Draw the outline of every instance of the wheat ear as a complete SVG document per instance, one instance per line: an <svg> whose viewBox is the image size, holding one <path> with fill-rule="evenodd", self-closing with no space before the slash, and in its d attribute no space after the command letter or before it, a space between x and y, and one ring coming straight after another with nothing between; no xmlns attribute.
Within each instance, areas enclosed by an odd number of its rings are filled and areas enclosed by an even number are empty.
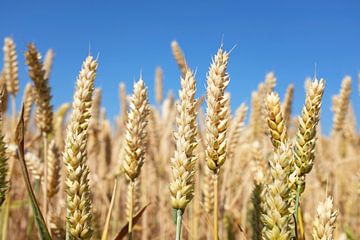
<svg viewBox="0 0 360 240"><path fill-rule="evenodd" d="M291 166L292 153L290 145L286 143L281 143L275 151L274 157L270 159L270 163L272 180L268 185L266 189L264 208L265 212L263 215L263 223L264 225L263 238L267 240L284 239L290 239L292 234L291 227L292 214L289 210L290 204L289 200L291 196L290 191L291 187L288 172L290 172Z"/></svg>
<svg viewBox="0 0 360 240"><path fill-rule="evenodd" d="M294 91L294 85L292 84L290 84L287 89L285 95L282 105L282 111L285 124L286 128L288 129L291 122L290 123L291 119L292 107Z"/></svg>
<svg viewBox="0 0 360 240"><path fill-rule="evenodd" d="M186 73L186 69L188 68L185 57L182 50L179 45L177 41L173 41L171 42L171 46L173 54L173 55L177 63L182 74L183 75L187 74Z"/></svg>
<svg viewBox="0 0 360 240"><path fill-rule="evenodd" d="M174 155L170 162L172 171L172 180L170 184L171 202L173 207L177 212L177 218L176 239L179 240L181 232L181 217L186 207L193 197L194 193L194 184L195 164L198 158L193 152L198 144L198 140L196 139L197 133L197 125L196 120L197 116L195 95L196 91L196 82L192 72L188 69L183 78L181 78L181 89L179 92L179 102L177 105L177 115L176 120L177 126L177 130L174 135L176 140L176 147Z"/></svg>
<svg viewBox="0 0 360 240"><path fill-rule="evenodd" d="M206 160L208 168L213 172L214 196L214 232L213 236L215 240L218 239L218 176L220 168L224 163L226 159L227 139L227 133L228 117L230 109L227 107L229 99L225 97L225 90L230 80L227 71L227 67L229 56L229 54L220 47L211 64L207 77L207 104L206 127L206 142L207 146L206 151Z"/></svg>
<svg viewBox="0 0 360 240"><path fill-rule="evenodd" d="M95 75L96 77L97 62L89 55L84 62L76 83L76 88L73 103L73 110L67 130L66 139L63 157L66 169L67 214L67 235L74 239L90 239L92 235L92 204L90 199L89 176L89 169L87 165L87 151L86 151L88 136L88 127L91 114L92 92L93 94Z"/></svg>
<svg viewBox="0 0 360 240"><path fill-rule="evenodd" d="M132 229L133 211L135 188L135 182L140 174L141 168L144 162L147 140L147 133L146 129L148 122L148 118L149 110L147 89L145 86L144 82L140 77L140 80L134 84L133 95L130 100L130 109L128 115L128 121L126 125L125 142L125 157L123 163L124 172L129 182L128 189L130 197L129 196L130 203L128 203L130 210L129 216L128 234L129 239L132 239Z"/></svg>
<svg viewBox="0 0 360 240"><path fill-rule="evenodd" d="M343 129L349 106L349 100L351 92L351 77L347 76L343 79L341 86L341 89L339 94L336 98L336 103L333 109L334 110L333 125L333 130L332 128L333 133L339 132Z"/></svg>
<svg viewBox="0 0 360 240"><path fill-rule="evenodd" d="M333 210L333 201L331 197L327 197L325 201L320 203L317 208L316 212L316 216L314 221L313 224L313 228L312 235L314 240L333 240L334 238L334 233L336 221L338 213L336 210Z"/></svg>
<svg viewBox="0 0 360 240"><path fill-rule="evenodd" d="M43 69L43 65L40 59L40 55L36 49L34 44L30 43L28 46L28 50L25 54L26 60L28 67L28 73L34 84L35 101L37 106L36 113L36 122L38 126L42 133L48 134L52 131L52 127L53 111L51 103L51 95L48 80L45 76L45 70Z"/></svg>
<svg viewBox="0 0 360 240"><path fill-rule="evenodd" d="M120 122L125 125L127 121L128 111L127 100L126 87L124 83L120 83L119 86L119 93L120 103L121 111L120 118Z"/></svg>
<svg viewBox="0 0 360 240"><path fill-rule="evenodd" d="M316 78L309 87L306 98L305 103L303 107L301 115L298 120L299 124L294 147L294 152L295 164L299 178L298 188L302 192L305 186L305 175L310 172L313 166L313 162L315 157L316 131L316 127L319 121L320 116L320 112L321 102L324 90L324 80L318 81Z"/></svg>
<svg viewBox="0 0 360 240"><path fill-rule="evenodd" d="M267 121L270 132L271 140L273 145L275 149L279 148L280 145L286 141L287 134L286 132L286 128L281 109L280 100L278 94L277 94L273 92L267 96L265 101L268 113Z"/></svg>
<svg viewBox="0 0 360 240"><path fill-rule="evenodd" d="M31 116L31 112L34 100L33 93L33 87L31 83L27 83L25 87L23 99L24 109L24 125L25 129L27 129L30 121Z"/></svg>
<svg viewBox="0 0 360 240"><path fill-rule="evenodd" d="M19 90L18 68L17 56L16 51L16 46L12 38L7 37L4 41L4 45L3 49L4 53L4 68L3 68L5 80L7 88L7 92L13 95L14 96L16 96Z"/></svg>
<svg viewBox="0 0 360 240"><path fill-rule="evenodd" d="M161 67L157 67L156 69L155 76L155 95L156 101L158 104L162 103L163 99L163 72Z"/></svg>
<svg viewBox="0 0 360 240"><path fill-rule="evenodd" d="M49 49L46 53L44 58L43 67L43 68L45 72L44 77L45 79L49 79L52 68L54 56L54 52L53 49Z"/></svg>

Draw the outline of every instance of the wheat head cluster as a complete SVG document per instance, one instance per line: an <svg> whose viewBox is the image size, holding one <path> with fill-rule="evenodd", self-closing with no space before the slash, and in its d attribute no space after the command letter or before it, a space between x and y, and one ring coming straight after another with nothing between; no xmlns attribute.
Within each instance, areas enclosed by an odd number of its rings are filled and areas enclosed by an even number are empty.
<svg viewBox="0 0 360 240"><path fill-rule="evenodd" d="M353 106L350 101L352 79L348 75L343 78L338 94L332 98L332 131L328 134L321 133L320 118L326 81L315 77L305 80L302 109L297 117L292 110L295 89L292 83L282 95L276 91L277 80L274 72L269 72L252 93L250 107L243 103L236 109L231 108L231 96L228 90L232 80L227 68L232 54L221 45L211 58L206 78L206 93L202 96L197 93L196 71L189 65L184 53L176 41L171 42L171 49L179 71L180 88L175 96L170 90L166 97L163 90L164 74L159 66L155 71L154 80L140 78L131 86L119 83L119 113L114 122L109 119L102 104L102 89L94 87L99 60L91 56L85 56L74 84L73 103L65 103L57 108L53 107L50 82L54 51L50 48L42 58L34 43L29 43L24 54L18 54L13 38L6 37L3 46L3 62L0 80L0 240L13 239L160 239L201 239L305 240L360 239L360 147L360 138ZM28 79L19 79L19 61L20 56L25 59ZM148 87L149 81L154 81L154 96L149 96ZM16 106L16 98L21 90L23 94L21 106ZM25 88L20 89L20 81L24 81ZM58 91L71 91L64 88Z"/></svg>

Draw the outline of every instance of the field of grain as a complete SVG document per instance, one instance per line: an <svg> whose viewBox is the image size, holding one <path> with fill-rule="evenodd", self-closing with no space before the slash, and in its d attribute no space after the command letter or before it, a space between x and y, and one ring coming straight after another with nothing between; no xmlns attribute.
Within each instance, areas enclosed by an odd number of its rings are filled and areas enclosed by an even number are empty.
<svg viewBox="0 0 360 240"><path fill-rule="evenodd" d="M0 239L9 239L153 239L244 239L265 240L308 239L323 240L360 238L360 178L360 136L356 125L357 121L350 99L351 94L358 94L357 89L351 89L351 77L345 76L336 96L332 99L333 122L331 134L322 134L320 114L327 81L315 77L304 81L305 93L301 115L295 116L292 112L294 85L289 85L285 93L276 93L276 75L271 71L251 94L251 106L242 103L236 110L230 107L231 96L226 88L232 83L226 67L232 55L224 46L214 46L214 54L209 63L204 96L196 98L197 85L195 69L187 64L185 55L175 40L170 45L175 61L178 65L181 87L166 95L163 91L163 73L160 67L155 70L155 79L138 79L132 87L119 83L119 104L121 111L115 123L109 120L102 105L102 90L94 87L99 59L85 55L78 77L74 76L75 91L72 103L65 103L56 109L53 107L50 80L54 51L49 49L42 59L34 43L29 43L25 53L17 52L13 38L5 38L0 86L1 133L0 138ZM19 92L19 58L25 57L30 81L24 91L22 106L16 106L15 99ZM154 86L155 97L148 94L148 85Z"/></svg>

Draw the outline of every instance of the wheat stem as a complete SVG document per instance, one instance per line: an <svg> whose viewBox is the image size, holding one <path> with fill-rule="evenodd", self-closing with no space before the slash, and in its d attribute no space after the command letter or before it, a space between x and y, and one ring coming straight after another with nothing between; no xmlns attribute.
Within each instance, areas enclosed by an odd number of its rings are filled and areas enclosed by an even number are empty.
<svg viewBox="0 0 360 240"><path fill-rule="evenodd" d="M176 240L180 240L181 238L181 232L182 216L182 211L181 209L177 209L176 212Z"/></svg>
<svg viewBox="0 0 360 240"><path fill-rule="evenodd" d="M129 205L130 209L128 217L128 239L131 240L132 240L133 222L133 217L134 201L135 185L134 181L130 181L129 185L129 189L128 190L130 193L130 200Z"/></svg>
<svg viewBox="0 0 360 240"><path fill-rule="evenodd" d="M213 238L214 240L218 240L218 173L214 173L213 177L214 191L214 206L213 215L214 229L214 233Z"/></svg>

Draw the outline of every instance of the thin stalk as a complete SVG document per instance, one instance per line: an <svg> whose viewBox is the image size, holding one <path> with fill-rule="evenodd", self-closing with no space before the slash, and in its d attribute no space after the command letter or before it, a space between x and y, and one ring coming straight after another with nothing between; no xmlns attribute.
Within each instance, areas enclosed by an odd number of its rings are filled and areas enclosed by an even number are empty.
<svg viewBox="0 0 360 240"><path fill-rule="evenodd" d="M182 211L181 209L177 209L176 212L176 240L180 240L181 238L181 232L182 216Z"/></svg>
<svg viewBox="0 0 360 240"><path fill-rule="evenodd" d="M218 240L218 173L214 173L213 177L214 191L214 204L213 215L214 231L213 238L214 240Z"/></svg>
<svg viewBox="0 0 360 240"><path fill-rule="evenodd" d="M48 172L47 169L48 168L47 149L48 148L47 145L48 145L47 140L47 135L44 131L42 134L43 140L43 148L44 166L44 177L43 196L43 205L44 203L43 209L44 213L43 213L46 224L47 222L47 215L48 208L47 189Z"/></svg>
<svg viewBox="0 0 360 240"><path fill-rule="evenodd" d="M135 186L134 181L130 181L129 187L130 195L131 193L130 202L130 209L128 223L129 221L128 230L128 239L131 240L132 240L132 236L133 220L133 214L134 196Z"/></svg>

